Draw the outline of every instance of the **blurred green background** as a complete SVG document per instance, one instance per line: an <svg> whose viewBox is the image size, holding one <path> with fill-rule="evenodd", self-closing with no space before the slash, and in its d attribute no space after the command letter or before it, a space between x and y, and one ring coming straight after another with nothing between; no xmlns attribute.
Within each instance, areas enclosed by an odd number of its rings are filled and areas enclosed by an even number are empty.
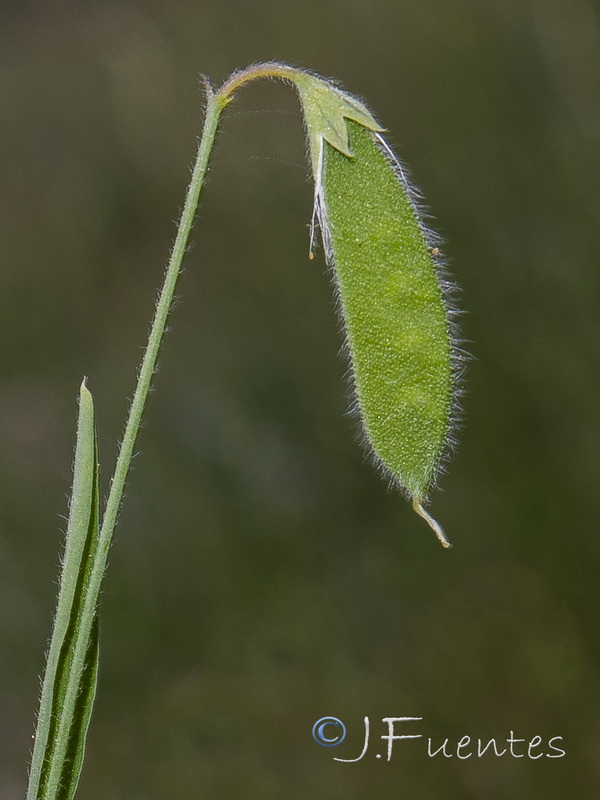
<svg viewBox="0 0 600 800"><path fill-rule="evenodd" d="M599 459L600 447L600 32L598 3L587 0L269 0L139 1L5 0L0 11L0 208L2 255L0 286L0 798L23 798L44 649L50 631L71 467L79 381L86 373L97 404L105 492L152 307L180 210L202 120L199 72L217 81L253 61L277 58L335 77L370 102L433 209L461 295L463 336L471 353L461 446L431 505L456 547L447 553L397 493L387 489L356 444L330 284L322 259L307 261L311 189L297 99L289 88L269 82L245 88L225 117L143 430L102 598L102 675L79 797L108 800L325 798L596 799L600 785ZM376 761L383 716L421 716L420 731L439 745L446 738L564 737L565 758L428 758L424 740L397 743L392 762ZM343 719L348 741L331 751L311 739L312 723L326 714ZM359 764L333 762L358 755L368 714L374 744Z"/></svg>

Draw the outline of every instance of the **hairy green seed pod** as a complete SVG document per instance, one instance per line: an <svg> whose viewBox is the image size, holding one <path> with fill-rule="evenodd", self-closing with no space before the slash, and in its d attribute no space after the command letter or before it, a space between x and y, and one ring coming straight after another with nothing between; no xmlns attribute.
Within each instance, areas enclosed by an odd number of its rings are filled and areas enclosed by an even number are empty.
<svg viewBox="0 0 600 800"><path fill-rule="evenodd" d="M450 546L441 528L422 507L448 445L455 394L455 373L449 309L435 260L439 252L434 238L425 226L402 167L381 136L381 129L361 102L322 80L307 74L305 82L297 81L307 124L315 182L315 207L329 264L333 267L355 388L356 408L363 422L365 438L378 464L408 494L415 510L429 523L444 546Z"/></svg>

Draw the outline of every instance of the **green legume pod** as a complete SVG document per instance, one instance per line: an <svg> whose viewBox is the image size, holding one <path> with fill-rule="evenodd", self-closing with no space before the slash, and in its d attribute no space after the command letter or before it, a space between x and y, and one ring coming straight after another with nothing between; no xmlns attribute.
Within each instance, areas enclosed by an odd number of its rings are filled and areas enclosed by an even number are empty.
<svg viewBox="0 0 600 800"><path fill-rule="evenodd" d="M448 313L432 250L399 166L378 133L347 119L351 158L323 141L321 183L317 189L319 217L330 262L334 267L354 379L357 404L364 423L365 434L379 462L407 492L417 510L435 529L436 525L421 506L440 464L449 435L453 397L452 345Z"/></svg>

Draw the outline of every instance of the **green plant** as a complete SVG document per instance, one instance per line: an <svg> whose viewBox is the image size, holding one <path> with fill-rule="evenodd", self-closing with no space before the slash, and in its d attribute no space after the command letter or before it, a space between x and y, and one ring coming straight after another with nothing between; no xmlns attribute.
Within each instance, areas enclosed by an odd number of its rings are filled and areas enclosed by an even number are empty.
<svg viewBox="0 0 600 800"><path fill-rule="evenodd" d="M263 76L291 81L300 95L308 137L315 185L315 207L311 237L312 245L318 220L328 260L334 271L356 390L356 408L364 423L365 440L378 464L409 497L415 510L429 523L444 546L450 546L441 528L422 507L448 441L454 395L455 373L450 322L442 284L438 277L438 246L425 227L403 171L380 134L383 130L362 102L316 75L278 63L265 63L233 74L216 93L205 78L207 101L204 128L180 223L140 371L107 501L100 522L98 504L98 469L93 400L84 382L80 391L76 455L66 545L57 610L45 672L27 800L70 800L76 791L94 698L98 663L97 618L98 599L120 504L171 303L222 112L242 85Z"/></svg>

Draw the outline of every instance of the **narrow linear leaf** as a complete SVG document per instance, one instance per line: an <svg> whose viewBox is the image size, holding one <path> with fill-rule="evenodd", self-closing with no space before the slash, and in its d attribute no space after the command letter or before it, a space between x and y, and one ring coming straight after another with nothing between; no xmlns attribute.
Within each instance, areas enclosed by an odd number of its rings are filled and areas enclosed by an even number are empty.
<svg viewBox="0 0 600 800"><path fill-rule="evenodd" d="M98 617L96 613L92 626L88 649L80 682L79 696L75 714L72 721L69 745L63 767L60 791L56 796L62 800L72 800L78 785L84 759L86 739L92 714L96 693L99 662Z"/></svg>
<svg viewBox="0 0 600 800"><path fill-rule="evenodd" d="M58 604L44 678L30 777L27 800L71 800L77 787L82 765L85 742L95 695L98 664L98 624L96 615L92 624L85 657L79 663L74 657L74 644L80 627L83 602L87 592L98 541L98 464L93 401L84 381L80 389L79 412L73 486ZM76 702L66 703L68 697L74 697Z"/></svg>

